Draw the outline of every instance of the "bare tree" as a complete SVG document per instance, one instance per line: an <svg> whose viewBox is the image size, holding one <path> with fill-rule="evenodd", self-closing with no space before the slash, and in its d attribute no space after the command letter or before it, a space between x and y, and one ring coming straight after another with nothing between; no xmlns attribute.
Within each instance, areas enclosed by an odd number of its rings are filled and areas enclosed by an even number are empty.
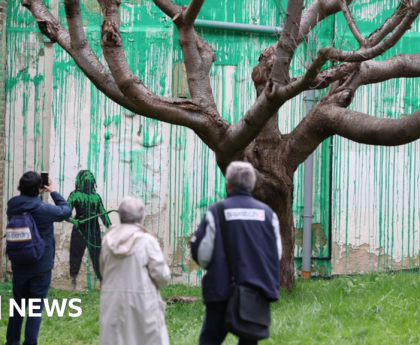
<svg viewBox="0 0 420 345"><path fill-rule="evenodd" d="M218 166L223 173L232 160L248 161L256 168L258 177L255 193L256 197L271 206L280 219L283 250L281 274L283 285L290 288L294 286L294 263L295 231L292 212L293 194L293 176L300 164L327 138L335 134L363 144L390 146L402 145L420 138L420 110L402 119L384 119L347 109L360 86L381 82L394 78L420 77L420 54L399 54L381 61L372 61L395 45L418 17L420 9L420 0L402 0L391 16L367 38L363 37L354 20L348 6L352 0L315 0L305 9L303 0L289 0L285 12L283 30L276 44L263 51L252 74L258 98L238 122L232 124L223 120L216 106L210 82L209 71L215 59L214 51L194 30L193 24L205 0L191 0L188 6L182 7L168 0L152 0L175 24L179 33L179 43L183 53L191 99L181 99L159 97L152 92L131 71L126 60L120 32L120 0L99 0L103 17L101 42L103 53L110 70L100 62L89 45L83 27L79 0L65 0L68 30L53 17L41 0L22 0L22 4L32 13L44 35L58 44L72 56L76 63L97 88L112 100L136 114L192 129L215 154ZM291 63L296 56L298 46L306 39L320 22L342 10L349 28L359 44L359 48L347 51L330 47L318 49L304 75L293 79L290 75ZM329 88L327 92L296 127L288 134L280 133L278 126L278 111L287 101L308 90ZM322 69L327 62L336 62L333 67Z"/></svg>

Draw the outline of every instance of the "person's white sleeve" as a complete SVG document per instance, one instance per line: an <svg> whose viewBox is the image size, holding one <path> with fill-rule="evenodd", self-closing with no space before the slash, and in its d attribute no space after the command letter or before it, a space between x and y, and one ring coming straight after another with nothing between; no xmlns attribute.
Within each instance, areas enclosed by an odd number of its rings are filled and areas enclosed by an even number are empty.
<svg viewBox="0 0 420 345"><path fill-rule="evenodd" d="M280 232L280 226L278 218L276 214L276 213L273 212L273 216L272 223L274 230L274 234L275 232L277 246L279 259L280 261L282 257L282 244Z"/></svg>
<svg viewBox="0 0 420 345"><path fill-rule="evenodd" d="M171 276L171 273L169 268L165 261L164 256L158 242L154 237L148 241L147 249L148 255L148 268L149 274L151 278L154 282L158 288L160 288L168 284Z"/></svg>
<svg viewBox="0 0 420 345"><path fill-rule="evenodd" d="M105 255L105 250L107 250L103 247L105 247L105 239L103 239L102 244L102 248L100 253L99 264L99 268L101 276L103 277L104 273Z"/></svg>
<svg viewBox="0 0 420 345"><path fill-rule="evenodd" d="M201 241L199 245L197 255L199 266L206 269L212 259L214 249L215 237L216 232L215 223L213 214L208 210L205 216L206 222L206 230L205 235Z"/></svg>

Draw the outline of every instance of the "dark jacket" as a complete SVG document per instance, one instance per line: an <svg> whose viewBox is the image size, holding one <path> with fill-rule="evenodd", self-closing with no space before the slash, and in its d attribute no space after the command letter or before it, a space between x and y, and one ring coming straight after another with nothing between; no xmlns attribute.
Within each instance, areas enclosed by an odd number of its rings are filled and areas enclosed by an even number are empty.
<svg viewBox="0 0 420 345"><path fill-rule="evenodd" d="M53 222L60 222L67 219L71 216L71 210L64 198L57 192L52 192L51 196L56 206L46 203L41 207L31 214L36 224L40 235L45 240L45 252L40 260L32 264L14 264L12 261L12 268L13 272L26 273L42 273L50 270L54 267L55 245L54 231ZM12 216L30 211L34 209L42 203L41 197L34 197L23 195L22 195L11 198L8 202L7 214L9 221Z"/></svg>
<svg viewBox="0 0 420 345"><path fill-rule="evenodd" d="M251 192L241 191L234 191L224 201L225 215L230 244L230 248L233 265L233 273L236 284L255 288L271 300L277 300L279 295L280 277L281 240L279 230L279 223L276 214L265 204L253 198ZM206 268L207 272L202 281L203 298L205 303L212 302L219 302L228 300L230 295L230 280L216 205L212 205L204 217L195 235L191 240L191 247L194 260L202 267Z"/></svg>

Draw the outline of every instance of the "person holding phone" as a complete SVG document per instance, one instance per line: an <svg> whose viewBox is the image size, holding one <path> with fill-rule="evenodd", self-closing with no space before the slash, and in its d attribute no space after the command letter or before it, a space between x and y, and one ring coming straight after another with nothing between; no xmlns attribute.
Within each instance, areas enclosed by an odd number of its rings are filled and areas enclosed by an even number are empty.
<svg viewBox="0 0 420 345"><path fill-rule="evenodd" d="M52 179L48 177L47 184L42 183L41 174L31 171L24 173L19 182L18 190L21 194L12 198L8 201L7 216L10 220L13 216L33 211L31 214L35 222L40 236L45 242L45 253L39 260L30 264L21 264L11 261L13 273L12 284L13 282L13 299L21 306L21 300L31 298L41 299L40 303L34 303L40 306L40 313L44 306L43 299L47 297L51 281L51 272L54 267L55 243L53 223L67 220L71 214L71 209L63 197L56 191ZM20 344L21 331L23 319L18 312L14 309L14 315L9 318L6 337L7 341L6 345L13 345ZM28 317L25 329L25 340L24 344L37 344L37 340L42 317ZM41 195L45 191L49 192L55 204L43 203Z"/></svg>
<svg viewBox="0 0 420 345"><path fill-rule="evenodd" d="M41 175L42 185L44 186L49 184L49 173L44 171L42 173L41 171Z"/></svg>

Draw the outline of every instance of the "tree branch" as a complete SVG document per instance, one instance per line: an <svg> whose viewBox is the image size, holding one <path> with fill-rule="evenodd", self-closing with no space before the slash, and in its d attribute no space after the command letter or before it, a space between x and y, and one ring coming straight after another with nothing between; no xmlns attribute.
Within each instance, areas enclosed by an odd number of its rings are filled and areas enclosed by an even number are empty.
<svg viewBox="0 0 420 345"><path fill-rule="evenodd" d="M206 0L191 0L191 2L183 13L183 22L189 26L192 26L200 11L205 1Z"/></svg>
<svg viewBox="0 0 420 345"><path fill-rule="evenodd" d="M30 11L40 27L42 33L48 37L52 42L56 42L71 55L75 62L98 89L111 99L127 109L137 114L167 122L186 126L196 130L207 128L205 119L199 116L201 110L199 106L190 101L184 100L164 99L162 102L161 114L159 111L145 113L145 107L140 107L129 100L119 89L113 77L99 61L91 49L87 42L81 22L79 1L67 0L66 9L68 11L70 34L67 30L48 10L42 0L23 0L22 4ZM178 111L171 113L176 107L179 107ZM70 37L73 39L71 43Z"/></svg>
<svg viewBox="0 0 420 345"><path fill-rule="evenodd" d="M91 48L86 38L81 15L80 0L65 0L65 8L71 43L71 49L70 54L73 58L78 66L98 89L114 101L137 114L141 110L134 105L134 104L121 93L116 84L114 79L111 74L99 60Z"/></svg>
<svg viewBox="0 0 420 345"><path fill-rule="evenodd" d="M331 50L336 50L334 47L320 49L316 57L304 76L284 86L278 84L269 79L257 100L245 115L236 123L229 128L225 139L227 143L225 146L232 152L236 152L243 149L256 137L271 118L285 102L311 87L319 73L320 70L327 60ZM254 83L257 75L261 74L258 67L255 67L253 75ZM272 50L272 46L265 50Z"/></svg>
<svg viewBox="0 0 420 345"><path fill-rule="evenodd" d="M120 21L119 14L119 0L105 0L101 3L103 16L102 33L101 42L105 58L117 85L121 92L134 104L140 109L139 114L162 121L188 127L202 134L200 135L209 134L210 122L215 122L216 127L224 124L216 121L212 115L204 112L201 107L193 101L189 100L158 97L145 86L132 72L128 65L122 43L122 39L119 30L119 25Z"/></svg>
<svg viewBox="0 0 420 345"><path fill-rule="evenodd" d="M284 138L287 142L285 155L287 158L286 166L290 169L289 171L293 173L323 141L334 134L334 118L328 111L328 107L322 108L318 102L296 127L292 132L284 136Z"/></svg>
<svg viewBox="0 0 420 345"><path fill-rule="evenodd" d="M311 84L312 85L319 74L321 69L328 59L330 48L321 49L303 77L299 78L295 81L284 87L280 87L275 84L273 88L274 91L267 96L271 98L277 97L290 99L296 96L302 92L311 88Z"/></svg>
<svg viewBox="0 0 420 345"><path fill-rule="evenodd" d="M280 92L274 97L273 93L276 89L272 80L270 80L265 89L257 92L260 94L256 102L240 120L230 127L225 138L226 147L234 153L246 147L260 132L268 122L271 117L277 114L279 108L291 97L301 92L303 83L293 84L298 80L294 80L291 84L281 88ZM334 14L340 11L340 6L338 0L315 0L304 12L300 21L300 26L295 44L296 46L301 43L309 32L320 22L329 16ZM274 63L278 57L273 60L273 65L277 65L280 76L287 69L278 65L288 64L286 79L288 78L288 69L295 50L285 54L290 61ZM254 68L253 77L255 72L257 76L262 73L258 66ZM294 5L295 12L299 12L299 6L289 0L289 4ZM307 85L305 89L312 87L318 82L316 78L311 85ZM277 47L271 46L265 50L277 51ZM305 78L312 79L312 73ZM289 22L288 26L294 26L293 22ZM271 95L270 99L267 99L267 93ZM314 67L321 62L317 61ZM350 4L353 0L347 0ZM290 14L288 18L293 18ZM337 77L342 74L337 73ZM341 73L345 73L342 69Z"/></svg>
<svg viewBox="0 0 420 345"><path fill-rule="evenodd" d="M238 150L245 147L254 139L266 124L271 116L288 100L306 90L312 87L316 87L316 82L322 68L327 61L347 61L359 63L373 58L381 54L396 44L401 37L410 27L419 14L420 0L418 0L412 7L400 24L391 35L374 47L366 48L362 48L355 52L344 51L340 51L333 47L323 48L319 50L316 57L304 76L290 83L285 86L270 79L267 83L265 90L261 94L257 101L240 121L230 127L226 139L229 143L229 147L234 150ZM345 68L336 70L337 76L345 74ZM351 72L358 68L360 64L356 64L350 68ZM332 78L329 83L324 82L324 86L328 86L336 78Z"/></svg>
<svg viewBox="0 0 420 345"><path fill-rule="evenodd" d="M246 148L257 136L267 123L272 116L277 113L278 109L287 101L279 98L273 101L267 98L265 94L266 90L263 90L261 94L243 117L237 122L228 128L220 146L225 148L224 151L226 155L234 155Z"/></svg>
<svg viewBox="0 0 420 345"><path fill-rule="evenodd" d="M367 38L368 46L375 46L381 41L399 25L407 13L410 7L410 0L402 0L393 15L388 18L384 23Z"/></svg>
<svg viewBox="0 0 420 345"><path fill-rule="evenodd" d="M289 70L293 55L298 45L297 38L299 35L299 31L303 6L303 0L288 0L285 20L281 35L277 43L276 54L277 58L273 66L271 77L274 81L282 85L287 85L290 79Z"/></svg>
<svg viewBox="0 0 420 345"><path fill-rule="evenodd" d="M395 45L399 41L406 31L410 29L412 24L417 18L419 14L420 10L420 0L418 0L410 9L404 18L394 31L387 37L383 41L379 43L375 46L368 48L364 48L360 49L355 52L345 51L331 50L331 54L327 58L332 61L360 62L372 59L384 53Z"/></svg>
<svg viewBox="0 0 420 345"><path fill-rule="evenodd" d="M323 48L319 50L316 57L304 76L284 87L275 83L272 88L275 92L267 92L267 97L272 98L276 97L284 99L285 95L294 97L301 92L308 89L312 86L319 87L314 81L318 80L322 82L322 78L332 70L321 75L320 70L327 61L341 61L345 60L351 62L361 62L372 59L386 51L396 44L403 35L410 27L419 14L420 8L420 1L417 1L410 11L395 31L383 41L374 47L368 48L362 48L355 52L344 51L340 51L333 47ZM337 75L329 79L331 82L338 79L337 77L345 71L343 69L335 68L335 72L341 72ZM359 66L357 64L350 70L354 70ZM324 82L323 85L327 86L330 85Z"/></svg>
<svg viewBox="0 0 420 345"><path fill-rule="evenodd" d="M211 67L212 63L216 60L216 56L214 51L204 39L202 38L194 31L195 38L199 55L200 55L202 61L202 65L203 71L208 77Z"/></svg>
<svg viewBox="0 0 420 345"><path fill-rule="evenodd" d="M169 17L172 19L177 13L181 12L182 8L181 7L170 0L153 0L153 1L157 7ZM102 3L101 6L102 8Z"/></svg>
<svg viewBox="0 0 420 345"><path fill-rule="evenodd" d="M355 111L339 107L334 107L329 109L330 115L335 118L335 124L334 133L348 139L362 144L388 146L397 146L406 144L414 141L420 138L420 110L414 112L409 116L398 119L379 118Z"/></svg>
<svg viewBox="0 0 420 345"><path fill-rule="evenodd" d="M23 0L21 4L30 11L40 27L41 32L53 42L57 42L74 60L84 73L92 82L97 88L115 102L136 113L140 110L120 92L112 76L98 60L96 56L92 51L85 38L84 31L81 23L80 12L77 12L81 5L74 1L69 1L66 6L69 13L69 27L73 30L70 34L65 27L49 12L42 0Z"/></svg>
<svg viewBox="0 0 420 345"><path fill-rule="evenodd" d="M368 48L362 48L355 52L340 51L333 47L319 49L316 57L304 76L297 79L285 87L280 87L276 85L277 90L276 97L284 97L285 88L293 88L294 90L291 94L295 95L305 90L312 88L318 89L328 87L331 83L344 77L358 68L361 62L374 58L397 43L402 36L410 27L419 14L420 6L419 0L412 9L413 12L408 14L396 31L388 39L374 47ZM392 75L405 76L409 76L409 71L418 70L414 67L408 65L408 60L404 65L399 67L403 72L403 74L399 73L397 67L391 69L391 65L401 64L402 58L396 58L404 55L398 55L382 63L373 61L365 62L363 65L365 70L372 66L381 66L384 73L376 75L369 73L372 78L381 81L396 78ZM348 61L352 61L352 64L348 63L335 66L320 73L321 69L327 61L342 61L346 55ZM370 81L363 81L363 84L368 84ZM389 70L384 69L386 64ZM412 55L411 60L414 60Z"/></svg>
<svg viewBox="0 0 420 345"><path fill-rule="evenodd" d="M203 109L214 116L221 121L221 118L215 103L210 81L209 73L212 63L216 57L212 48L208 45L206 41L199 36L194 29L193 24L205 0L192 0L189 6L181 12L176 14L172 20L177 27L179 34L179 44L184 56L184 63L186 68L188 85L190 92L191 98L197 102Z"/></svg>
<svg viewBox="0 0 420 345"><path fill-rule="evenodd" d="M51 14L44 4L42 0L22 0L21 5L27 8L32 14L38 25L40 30L45 36L49 38L51 42L57 42L66 52L70 53L71 49L70 40L70 36L67 29Z"/></svg>
<svg viewBox="0 0 420 345"><path fill-rule="evenodd" d="M396 78L411 78L420 77L420 53L416 54L399 54L382 61L367 61L361 64L358 78L359 80L358 85L365 85L377 83Z"/></svg>
<svg viewBox="0 0 420 345"><path fill-rule="evenodd" d="M420 138L420 110L398 119L379 118L355 111L347 109L353 99L355 91L362 81L370 84L374 79L377 73L387 73L387 69L392 69L392 72L388 72L388 79L392 77L413 77L412 73L420 77L420 68L418 63L420 59L420 54L416 55L401 55L382 62L371 61L363 63L343 85L332 87L322 100L316 104L297 127L287 136L289 152L287 151L288 163L293 171L314 151L323 140L333 135L338 135L362 144L389 146L396 146L409 143ZM408 70L404 69L411 64L417 64Z"/></svg>
<svg viewBox="0 0 420 345"><path fill-rule="evenodd" d="M171 18L178 28L178 30L183 27L192 27L203 5L205 0L192 0L187 8L184 8L175 4L169 0L152 0L156 5ZM191 48L194 50L198 49L198 54L202 61L202 70L207 75L209 74L212 63L217 59L214 51L204 39L193 30L197 48ZM183 40L186 42L192 41L191 32L184 34ZM194 71L192 71L186 66L187 75ZM208 82L207 89L210 87L210 79ZM193 92L193 87L190 87L190 92ZM196 51L191 54L195 55Z"/></svg>
<svg viewBox="0 0 420 345"><path fill-rule="evenodd" d="M202 108L208 112L213 114L219 118L220 116L215 103L210 81L209 73L212 61L215 61L215 56L214 52L203 39L201 39L192 26L188 26L178 23L179 39L179 43L184 56L184 62L187 73L187 80L190 92L191 98L197 102Z"/></svg>
<svg viewBox="0 0 420 345"><path fill-rule="evenodd" d="M227 126L220 119L204 113L200 105L190 100L158 97L149 90L132 74L128 74L128 78L140 83L139 87L141 91L135 98L135 103L122 93L113 76L99 61L87 42L81 20L80 4L78 0L65 0L66 12L70 33L49 11L45 6L42 0L22 0L22 4L30 11L40 27L41 32L53 42L57 42L63 49L71 55L75 62L98 89L111 99L127 109L137 114L170 123L188 127L196 131L210 147L214 149L214 145L211 141L212 136L208 133L211 123L216 122L216 127ZM204 58L207 70L210 69L209 47L200 41L199 49ZM111 12L107 0L100 0L101 6ZM178 6L168 1L162 1L162 3L173 4L172 9ZM114 17L119 24L119 13ZM123 56L125 62L125 55L122 51ZM171 8L170 4L167 9Z"/></svg>
<svg viewBox="0 0 420 345"><path fill-rule="evenodd" d="M296 47L302 43L306 36L310 33L312 29L322 21L328 17L341 11L340 4L340 0L314 0L311 4L303 13L301 17L300 23L300 27L298 29L298 35L294 39L294 44L295 48L289 51L288 58L287 56L288 62L283 60L283 64L288 64L283 66L284 69L288 68L286 74L290 68L291 62L296 50ZM345 3L348 4L352 3L353 0L346 0ZM280 62L276 63L277 66L282 63ZM279 85L287 85L281 83ZM271 79L276 80L274 77ZM278 43L277 48L278 50Z"/></svg>
<svg viewBox="0 0 420 345"><path fill-rule="evenodd" d="M312 29L322 21L331 15L335 14L341 10L340 3L349 4L354 0L314 0L311 4L304 12L301 18L301 22L295 42L296 46L302 43L306 36L310 33ZM290 57L292 59L295 49Z"/></svg>
<svg viewBox="0 0 420 345"><path fill-rule="evenodd" d="M300 35L296 43L300 44L309 33L316 25L329 16L340 11L342 6L346 5L347 9L350 3L352 3L352 0L315 0L305 11L302 16L301 22ZM393 14L382 26L373 32L366 41L368 47L376 46L384 38L398 26L404 18L409 9L409 0L402 0L396 11ZM338 69L345 72L347 70L351 71L355 68L350 68L350 64L345 64L340 67L335 66L328 70L323 71L316 79L312 88L323 88L329 85L331 83L325 84L325 81L331 77L331 72ZM334 72L335 77L330 80L334 81L337 80L343 73L335 74ZM351 56L354 52L344 52Z"/></svg>
<svg viewBox="0 0 420 345"><path fill-rule="evenodd" d="M285 86L279 86L269 80L260 97L257 99L258 107L253 106L243 118L234 125L229 128L227 138L230 142L229 148L238 150L244 147L255 138L268 121L286 101L295 97L304 91L310 89L319 74L319 72L326 61L329 50L335 48L326 48L320 50L317 57L309 68L304 76ZM317 135L314 131L311 135L314 146L314 150L319 144L318 139L328 132L327 126L321 128L322 133ZM360 64L353 64L349 68L348 72L338 69L335 71L337 75L336 78L341 74L347 73L357 68ZM313 128L300 124L296 132L302 131L302 128ZM307 148L313 147L308 143ZM303 124L309 121L304 119ZM306 135L307 139L310 136Z"/></svg>
<svg viewBox="0 0 420 345"><path fill-rule="evenodd" d="M362 144L386 146L397 146L406 144L414 141L420 139L420 110L417 111L406 117L395 119L379 118L348 109L342 106L333 105L332 103L327 101L326 104L317 104L290 134L283 137L288 141L286 154L288 158L287 165L293 173L321 143L330 136L337 135ZM341 99L349 94L346 91L340 94L334 96Z"/></svg>
<svg viewBox="0 0 420 345"><path fill-rule="evenodd" d="M344 63L342 64L336 65L326 69L320 72L312 82L312 84L306 89L324 89L326 88L336 81L345 78L357 69L360 63Z"/></svg>
<svg viewBox="0 0 420 345"><path fill-rule="evenodd" d="M358 42L361 47L365 46L365 40L363 36L358 28L352 15L347 4L347 0L339 0L340 6L341 9L344 15L348 25L354 36Z"/></svg>
<svg viewBox="0 0 420 345"><path fill-rule="evenodd" d="M341 11L340 4L339 0L314 0L311 4L303 13L301 21L300 34L297 40L298 44L302 43L306 36L310 33L312 29L322 21L328 17ZM350 4L354 0L346 0L346 5Z"/></svg>

